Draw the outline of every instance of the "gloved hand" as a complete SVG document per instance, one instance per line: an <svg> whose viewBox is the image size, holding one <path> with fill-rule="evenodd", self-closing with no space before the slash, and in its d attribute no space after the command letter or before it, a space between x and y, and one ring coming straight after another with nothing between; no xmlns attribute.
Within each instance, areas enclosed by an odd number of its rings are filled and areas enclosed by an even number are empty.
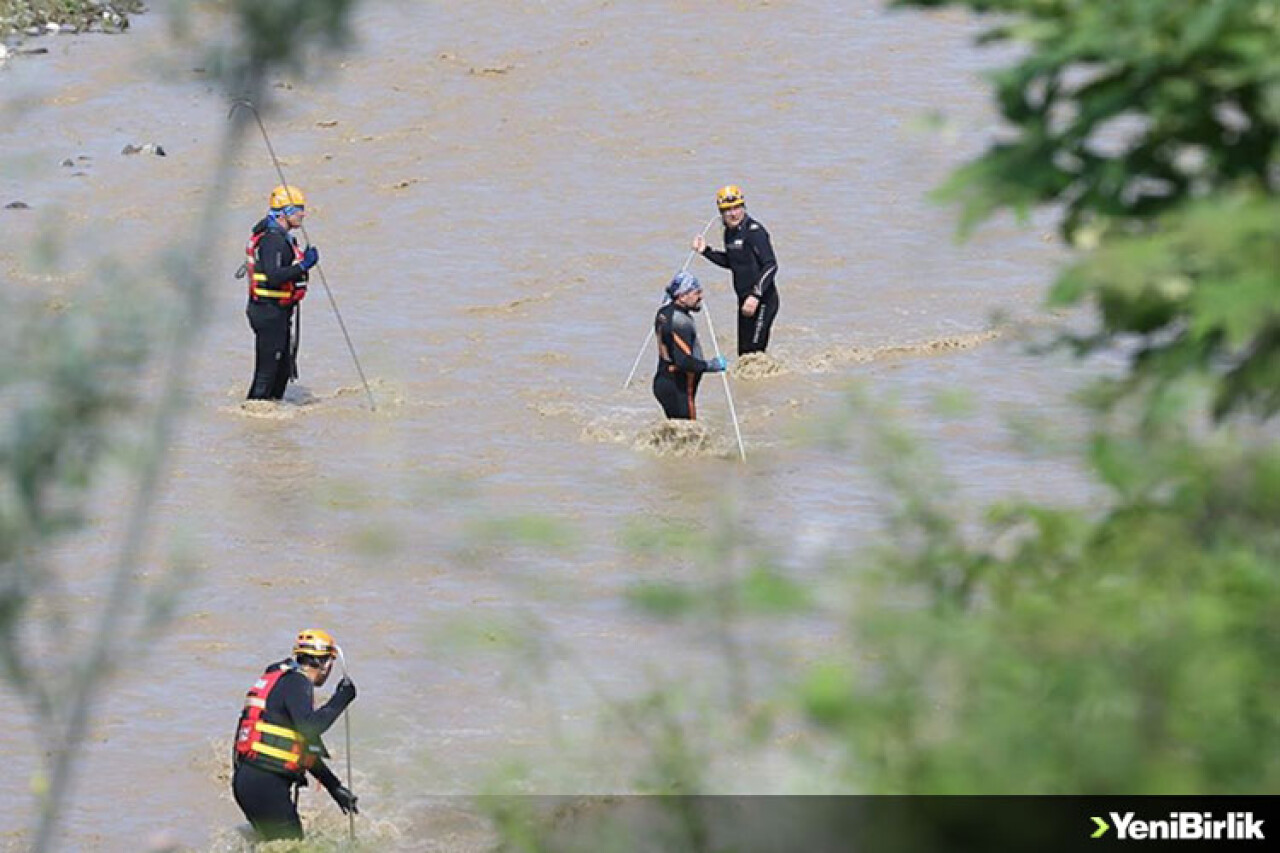
<svg viewBox="0 0 1280 853"><path fill-rule="evenodd" d="M722 372L727 369L727 363L723 356L716 356L707 362L707 372L711 373Z"/></svg>
<svg viewBox="0 0 1280 853"><path fill-rule="evenodd" d="M348 676L344 675L335 688L334 697L343 703L344 707L356 698L357 693L355 685Z"/></svg>
<svg viewBox="0 0 1280 853"><path fill-rule="evenodd" d="M307 247L299 264L304 271L308 271L318 263L319 259L318 248L313 245Z"/></svg>
<svg viewBox="0 0 1280 853"><path fill-rule="evenodd" d="M344 786L340 784L329 790L331 796L344 814L349 813L359 814L357 804L358 798L354 793Z"/></svg>

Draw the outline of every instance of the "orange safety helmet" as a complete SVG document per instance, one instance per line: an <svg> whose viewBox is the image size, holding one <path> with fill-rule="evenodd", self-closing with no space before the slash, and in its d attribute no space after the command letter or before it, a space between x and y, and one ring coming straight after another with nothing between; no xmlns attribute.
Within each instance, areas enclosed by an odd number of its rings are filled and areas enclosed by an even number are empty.
<svg viewBox="0 0 1280 853"><path fill-rule="evenodd" d="M319 658L334 657L337 653L338 648L331 634L321 629L308 628L298 632L293 650L294 655L304 654Z"/></svg>
<svg viewBox="0 0 1280 853"><path fill-rule="evenodd" d="M738 185L727 185L722 187L717 191L716 200L718 209L722 211L736 207L745 205L745 197L741 189Z"/></svg>
<svg viewBox="0 0 1280 853"><path fill-rule="evenodd" d="M271 210L281 210L289 206L305 207L306 203L305 195L301 189L291 185L283 184L274 188L270 195L269 206Z"/></svg>

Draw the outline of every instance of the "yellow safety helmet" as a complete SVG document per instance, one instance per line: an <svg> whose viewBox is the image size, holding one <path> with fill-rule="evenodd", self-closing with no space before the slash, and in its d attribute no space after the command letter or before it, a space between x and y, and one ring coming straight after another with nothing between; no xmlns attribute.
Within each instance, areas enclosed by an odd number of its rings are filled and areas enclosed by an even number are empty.
<svg viewBox="0 0 1280 853"><path fill-rule="evenodd" d="M304 654L319 658L332 657L337 654L337 646L331 634L322 629L303 629L298 633L293 650L294 655Z"/></svg>
<svg viewBox="0 0 1280 853"><path fill-rule="evenodd" d="M299 187L283 184L274 188L270 195L269 206L272 210L280 210L288 206L305 207L306 203L305 195Z"/></svg>
<svg viewBox="0 0 1280 853"><path fill-rule="evenodd" d="M745 197L740 187L736 185L727 185L720 188L717 192L716 198L717 206L721 211L744 205L745 205Z"/></svg>

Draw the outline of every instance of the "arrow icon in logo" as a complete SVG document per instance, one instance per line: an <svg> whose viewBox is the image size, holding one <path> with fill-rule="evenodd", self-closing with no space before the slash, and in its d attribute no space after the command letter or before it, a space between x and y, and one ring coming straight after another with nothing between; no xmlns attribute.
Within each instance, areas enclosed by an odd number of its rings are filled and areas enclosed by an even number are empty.
<svg viewBox="0 0 1280 853"><path fill-rule="evenodd" d="M1098 828L1090 837L1095 839L1100 837L1108 831L1109 825L1099 817L1093 816L1092 819Z"/></svg>

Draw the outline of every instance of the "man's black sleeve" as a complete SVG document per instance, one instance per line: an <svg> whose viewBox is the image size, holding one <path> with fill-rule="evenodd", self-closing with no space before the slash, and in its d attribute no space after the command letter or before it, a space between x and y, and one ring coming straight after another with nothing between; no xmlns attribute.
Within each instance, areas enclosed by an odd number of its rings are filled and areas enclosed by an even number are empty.
<svg viewBox="0 0 1280 853"><path fill-rule="evenodd" d="M313 690L310 683L303 674L294 672L281 678L275 689L283 691L282 697L285 710L295 728L306 740L314 742L333 724L346 706L336 695L320 708L313 708Z"/></svg>
<svg viewBox="0 0 1280 853"><path fill-rule="evenodd" d="M707 245L702 252L703 256L713 263L723 268L729 268L730 266L727 252L713 249L710 245Z"/></svg>
<svg viewBox="0 0 1280 853"><path fill-rule="evenodd" d="M324 761L318 759L309 771L326 790L330 791L342 784L337 776L328 768Z"/></svg>
<svg viewBox="0 0 1280 853"><path fill-rule="evenodd" d="M777 262L767 230L756 222L747 232L747 240L759 264L760 273L757 279L753 284L751 295L761 298L774 286L777 269Z"/></svg>

